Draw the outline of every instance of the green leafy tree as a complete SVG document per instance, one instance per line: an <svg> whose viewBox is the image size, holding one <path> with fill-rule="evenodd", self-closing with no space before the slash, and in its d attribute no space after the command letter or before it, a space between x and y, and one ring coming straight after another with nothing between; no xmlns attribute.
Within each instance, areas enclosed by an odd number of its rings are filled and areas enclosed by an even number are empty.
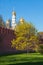
<svg viewBox="0 0 43 65"><path fill-rule="evenodd" d="M5 24L3 19L1 15L0 16L0 27L5 27Z"/></svg>
<svg viewBox="0 0 43 65"><path fill-rule="evenodd" d="M39 44L39 48L40 46L39 51L42 55L43 53L43 44Z"/></svg>

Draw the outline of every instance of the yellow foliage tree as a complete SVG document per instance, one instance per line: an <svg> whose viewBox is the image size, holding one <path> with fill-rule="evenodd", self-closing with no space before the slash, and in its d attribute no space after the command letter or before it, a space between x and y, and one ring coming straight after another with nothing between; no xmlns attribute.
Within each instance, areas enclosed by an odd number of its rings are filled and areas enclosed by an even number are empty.
<svg viewBox="0 0 43 65"><path fill-rule="evenodd" d="M32 50L35 49L35 52L37 48L38 50L38 44L37 31L35 27L30 23L28 23L24 21L24 23L23 24L19 23L17 25L15 29L16 36L17 36L15 41L14 39L10 42L12 43L12 47L16 47L17 50L28 50L28 52L31 48Z"/></svg>

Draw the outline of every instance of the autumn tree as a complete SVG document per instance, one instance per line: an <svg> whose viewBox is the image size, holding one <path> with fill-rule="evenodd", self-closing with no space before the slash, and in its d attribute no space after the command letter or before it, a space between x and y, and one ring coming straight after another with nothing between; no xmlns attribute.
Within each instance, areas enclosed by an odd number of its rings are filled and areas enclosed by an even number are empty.
<svg viewBox="0 0 43 65"><path fill-rule="evenodd" d="M15 30L16 36L17 36L15 41L14 39L10 42L12 42L12 47L16 47L17 50L25 50L29 52L29 50L31 50L36 51L38 48L38 42L37 31L35 27L34 28L33 24L25 22L25 19L23 23L21 23L19 22L16 27Z"/></svg>

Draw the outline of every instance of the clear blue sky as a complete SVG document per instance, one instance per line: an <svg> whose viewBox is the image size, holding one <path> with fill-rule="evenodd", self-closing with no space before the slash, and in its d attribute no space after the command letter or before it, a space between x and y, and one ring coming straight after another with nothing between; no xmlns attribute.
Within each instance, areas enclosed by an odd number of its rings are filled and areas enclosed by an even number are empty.
<svg viewBox="0 0 43 65"><path fill-rule="evenodd" d="M3 17L4 21L8 20L6 19L11 19L13 8L15 12L16 10L16 19L18 22L21 17L22 17L27 21L29 22L30 21L33 23L38 30L39 31L43 31L43 0L0 0L0 13Z"/></svg>

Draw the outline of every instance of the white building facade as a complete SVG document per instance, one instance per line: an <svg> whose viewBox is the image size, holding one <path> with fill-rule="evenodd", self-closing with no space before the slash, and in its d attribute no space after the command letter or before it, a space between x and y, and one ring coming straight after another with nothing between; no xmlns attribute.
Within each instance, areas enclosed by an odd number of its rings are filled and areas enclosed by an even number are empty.
<svg viewBox="0 0 43 65"><path fill-rule="evenodd" d="M16 25L16 14L13 10L12 15L12 17L11 28L14 29Z"/></svg>

